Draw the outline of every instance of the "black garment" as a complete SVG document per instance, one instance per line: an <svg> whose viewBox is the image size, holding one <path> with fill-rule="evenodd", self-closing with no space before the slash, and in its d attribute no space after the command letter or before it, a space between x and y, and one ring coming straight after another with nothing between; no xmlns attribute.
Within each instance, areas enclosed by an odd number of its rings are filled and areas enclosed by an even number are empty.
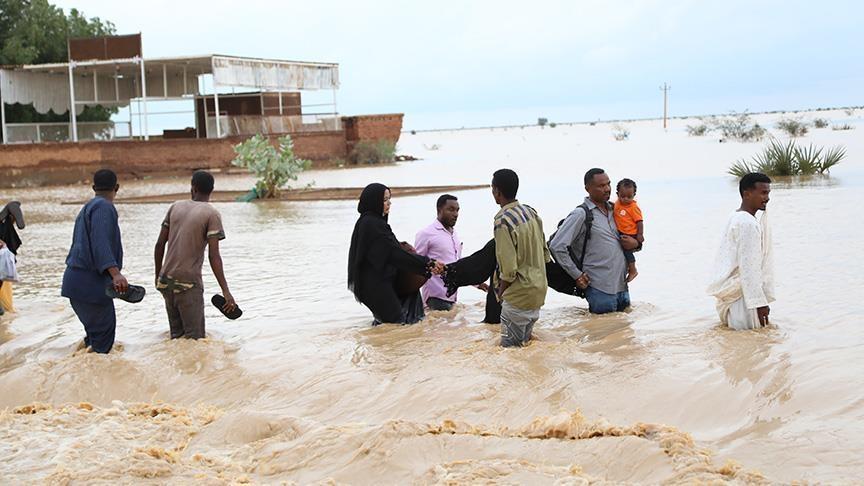
<svg viewBox="0 0 864 486"><path fill-rule="evenodd" d="M470 285L477 285L490 279L496 268L497 264L494 238L481 249L469 256L448 265L444 279L448 295L452 295L460 287ZM548 286L559 292L575 296L575 282L560 266L553 262L547 262L546 267ZM484 323L500 323L501 306L490 283L486 301Z"/></svg>
<svg viewBox="0 0 864 486"><path fill-rule="evenodd" d="M448 265L444 280L448 295L452 295L460 286L478 285L489 280L489 286L486 301L484 323L496 324L500 323L501 306L496 297L494 288L491 283L491 278L496 268L497 264L494 239L491 239L483 248L472 254Z"/></svg>
<svg viewBox="0 0 864 486"><path fill-rule="evenodd" d="M428 272L429 258L406 252L400 245L387 222L387 218L383 214L383 199L387 187L380 184L371 184L363 190L358 206L359 217L352 234L348 266L348 287L354 294L356 299L371 309L376 322L403 323L415 323L424 317L421 298L419 292L400 298L394 287L397 271L401 270L423 275Z"/></svg>
<svg viewBox="0 0 864 486"><path fill-rule="evenodd" d="M10 201L0 212L0 240L5 242L11 253L17 255L17 250L20 246L22 242L17 233L15 227L16 223L19 229L23 229L25 225L19 202L15 201ZM12 222L14 216L15 223Z"/></svg>

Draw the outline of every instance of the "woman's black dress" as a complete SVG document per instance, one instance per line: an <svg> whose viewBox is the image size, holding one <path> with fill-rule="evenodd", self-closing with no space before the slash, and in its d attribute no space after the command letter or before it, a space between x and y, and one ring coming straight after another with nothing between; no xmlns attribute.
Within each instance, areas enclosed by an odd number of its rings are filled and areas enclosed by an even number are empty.
<svg viewBox="0 0 864 486"><path fill-rule="evenodd" d="M371 184L364 189L357 209L361 214L355 225L349 253L348 286L358 300L372 311L375 325L383 322L412 324L424 318L423 303L419 291L414 291L407 295L398 295L395 283L397 274L400 270L428 276L430 259L410 253L402 248L392 231L383 212L383 197L387 187L380 184Z"/></svg>

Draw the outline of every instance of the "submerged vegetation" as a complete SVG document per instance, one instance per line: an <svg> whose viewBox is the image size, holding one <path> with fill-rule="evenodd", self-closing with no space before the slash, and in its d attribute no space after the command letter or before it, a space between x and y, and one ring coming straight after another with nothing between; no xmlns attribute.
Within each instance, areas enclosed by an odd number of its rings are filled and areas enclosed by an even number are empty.
<svg viewBox="0 0 864 486"><path fill-rule="evenodd" d="M830 169L845 158L845 148L839 146L828 149L818 148L811 144L806 147L798 146L793 139L785 144L773 139L768 146L749 161L742 159L733 164L727 172L737 178L751 172L759 172L772 176L805 176L830 173Z"/></svg>
<svg viewBox="0 0 864 486"><path fill-rule="evenodd" d="M808 132L808 128L807 124L799 120L791 118L785 118L780 120L776 123L775 127L785 132L792 137L800 137L806 135Z"/></svg>
<svg viewBox="0 0 864 486"><path fill-rule="evenodd" d="M818 129L825 128L829 126L829 121L823 118L817 118L813 120L813 126Z"/></svg>
<svg viewBox="0 0 864 486"><path fill-rule="evenodd" d="M245 168L253 172L258 179L249 199L262 198L277 198L280 192L290 180L297 180L299 174L310 167L311 162L297 157L293 150L293 142L290 136L286 135L278 138L278 148L274 146L267 137L258 134L234 146L234 150L237 156L231 163L232 165Z"/></svg>
<svg viewBox="0 0 864 486"><path fill-rule="evenodd" d="M619 124L615 124L612 128L612 134L613 138L617 141L625 141L629 139L630 131Z"/></svg>
<svg viewBox="0 0 864 486"><path fill-rule="evenodd" d="M719 131L723 140L734 140L744 142L750 142L759 141L763 139L767 133L765 129L757 123L752 123L751 117L746 111L739 113L732 111L729 115L721 117L711 117L706 120L700 125L687 127L688 134L692 136L702 136L712 131Z"/></svg>
<svg viewBox="0 0 864 486"><path fill-rule="evenodd" d="M349 155L349 159L352 164L376 165L394 163L397 149L395 143L384 139L374 141L361 141L356 144Z"/></svg>

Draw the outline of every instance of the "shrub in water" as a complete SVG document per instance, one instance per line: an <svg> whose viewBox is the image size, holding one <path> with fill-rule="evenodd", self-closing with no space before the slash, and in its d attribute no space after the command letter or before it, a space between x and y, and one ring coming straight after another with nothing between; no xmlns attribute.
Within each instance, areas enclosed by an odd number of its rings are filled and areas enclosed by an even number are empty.
<svg viewBox="0 0 864 486"><path fill-rule="evenodd" d="M851 130L855 127L847 123L845 124L832 126L832 130L837 131Z"/></svg>
<svg viewBox="0 0 864 486"><path fill-rule="evenodd" d="M773 139L768 146L764 148L762 152L754 156L751 161L742 159L733 164L727 172L731 175L739 177L751 172L760 172L772 176L803 176L830 173L830 169L841 161L845 156L845 147L835 147L827 150L810 145L806 147L798 147L793 139L785 144Z"/></svg>
<svg viewBox="0 0 864 486"><path fill-rule="evenodd" d="M813 120L813 126L816 128L825 128L829 126L829 122L826 119L822 118L817 118Z"/></svg>
<svg viewBox="0 0 864 486"><path fill-rule="evenodd" d="M629 139L630 131L618 124L615 124L612 128L612 132L613 138L617 141L625 141Z"/></svg>
<svg viewBox="0 0 864 486"><path fill-rule="evenodd" d="M799 137L804 135L808 132L808 128L806 124L798 120L790 118L785 118L776 123L776 128L786 132L786 133L792 137Z"/></svg>
<svg viewBox="0 0 864 486"><path fill-rule="evenodd" d="M234 150L237 156L230 164L239 167L243 167L253 172L258 179L255 186L254 196L258 198L276 198L281 190L289 180L297 180L299 174L310 167L310 161L296 157L293 151L293 143L290 136L286 135L278 138L278 148L273 146L268 138L262 135L258 134L234 146Z"/></svg>
<svg viewBox="0 0 864 486"><path fill-rule="evenodd" d="M702 123L703 124L692 126L694 125L687 125L686 130L689 136L703 136L707 134L710 130L710 129L706 124Z"/></svg>
<svg viewBox="0 0 864 486"><path fill-rule="evenodd" d="M350 161L354 164L362 164L373 165L393 163L395 161L396 147L396 143L383 139L373 141L361 141L356 144L349 155Z"/></svg>

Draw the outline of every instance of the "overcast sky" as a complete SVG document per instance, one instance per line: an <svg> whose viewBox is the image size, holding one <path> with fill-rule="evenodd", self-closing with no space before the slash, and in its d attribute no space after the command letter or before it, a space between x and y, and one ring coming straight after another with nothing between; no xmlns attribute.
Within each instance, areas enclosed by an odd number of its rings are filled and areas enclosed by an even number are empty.
<svg viewBox="0 0 864 486"><path fill-rule="evenodd" d="M661 84L669 81L671 114L700 114L749 109L753 111L830 106L864 105L864 4L854 1L704 1L664 0L624 1L444 1L418 2L389 0L239 1L224 0L123 2L99 0L54 1L66 10L72 7L115 23L119 34L142 32L145 57L191 55L212 53L297 60L337 62L340 66L339 111L345 114L405 112L407 128L452 127L533 122L541 115L560 122L616 117L659 116L662 112Z"/></svg>

